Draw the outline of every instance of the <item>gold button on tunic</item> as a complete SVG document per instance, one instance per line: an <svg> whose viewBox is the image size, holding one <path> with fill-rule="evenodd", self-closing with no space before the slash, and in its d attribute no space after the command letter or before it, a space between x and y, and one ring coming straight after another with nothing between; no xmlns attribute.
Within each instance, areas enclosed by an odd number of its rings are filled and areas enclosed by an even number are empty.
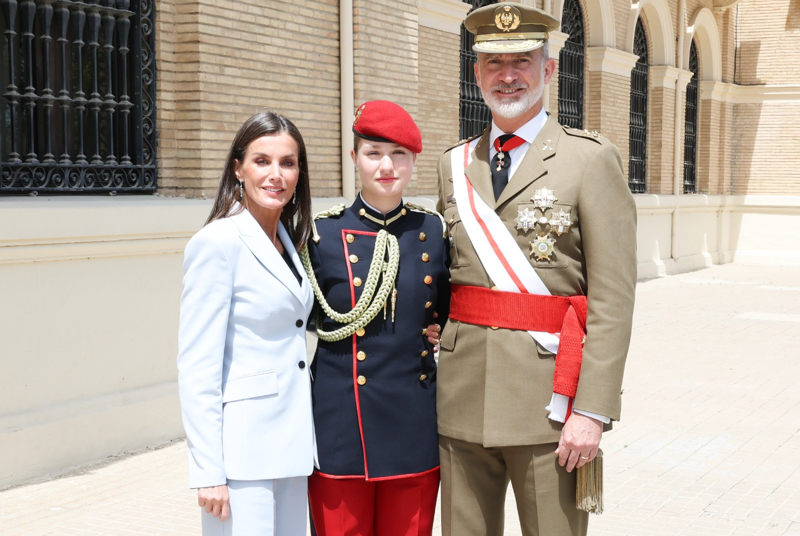
<svg viewBox="0 0 800 536"><path fill-rule="evenodd" d="M362 285L362 281L361 278L357 277L354 277L353 281L353 285L356 287L360 287Z"/></svg>
<svg viewBox="0 0 800 536"><path fill-rule="evenodd" d="M349 257L350 262L354 264L358 262L359 259L357 255L351 254Z"/></svg>
<svg viewBox="0 0 800 536"><path fill-rule="evenodd" d="M422 261L425 262L429 262L430 258L430 255L427 253L423 253L421 257Z"/></svg>
<svg viewBox="0 0 800 536"><path fill-rule="evenodd" d="M363 361L366 359L366 355L364 351L359 351L356 356L358 361Z"/></svg>
<svg viewBox="0 0 800 536"><path fill-rule="evenodd" d="M362 375L360 375L357 377L357 381L358 385L362 386L366 384L367 383L367 379Z"/></svg>
<svg viewBox="0 0 800 536"><path fill-rule="evenodd" d="M346 236L346 241L349 243L353 243L355 238L354 235L348 233Z"/></svg>

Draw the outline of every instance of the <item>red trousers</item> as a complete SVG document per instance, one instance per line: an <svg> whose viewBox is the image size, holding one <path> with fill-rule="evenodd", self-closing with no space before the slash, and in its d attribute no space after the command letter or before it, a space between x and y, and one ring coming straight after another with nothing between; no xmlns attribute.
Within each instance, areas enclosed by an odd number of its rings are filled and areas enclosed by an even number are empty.
<svg viewBox="0 0 800 536"><path fill-rule="evenodd" d="M367 481L363 479L338 479L321 476L316 470L309 478L308 486L311 514L317 536L431 536L440 477L438 469L418 476L378 481Z"/></svg>

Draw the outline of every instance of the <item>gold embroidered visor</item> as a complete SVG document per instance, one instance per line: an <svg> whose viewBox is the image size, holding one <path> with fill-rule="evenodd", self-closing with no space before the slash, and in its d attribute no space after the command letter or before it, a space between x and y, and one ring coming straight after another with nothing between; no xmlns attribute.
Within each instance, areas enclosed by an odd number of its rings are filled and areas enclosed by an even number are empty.
<svg viewBox="0 0 800 536"><path fill-rule="evenodd" d="M465 28L476 36L472 51L484 53L520 53L535 50L542 47L549 37L549 32L559 28L559 21L542 10L519 4L501 3L483 7L475 10L468 15L465 21Z"/></svg>

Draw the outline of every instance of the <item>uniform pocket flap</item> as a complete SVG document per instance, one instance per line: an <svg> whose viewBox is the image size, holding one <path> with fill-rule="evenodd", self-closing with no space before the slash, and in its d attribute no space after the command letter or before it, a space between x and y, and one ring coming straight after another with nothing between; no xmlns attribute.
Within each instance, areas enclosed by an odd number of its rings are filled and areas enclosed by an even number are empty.
<svg viewBox="0 0 800 536"><path fill-rule="evenodd" d="M229 380L223 386L223 403L252 398L277 394L278 390L277 371L267 371Z"/></svg>
<svg viewBox="0 0 800 536"><path fill-rule="evenodd" d="M440 344L441 348L448 351L452 351L454 349L458 327L461 324L458 322L448 321L442 333Z"/></svg>

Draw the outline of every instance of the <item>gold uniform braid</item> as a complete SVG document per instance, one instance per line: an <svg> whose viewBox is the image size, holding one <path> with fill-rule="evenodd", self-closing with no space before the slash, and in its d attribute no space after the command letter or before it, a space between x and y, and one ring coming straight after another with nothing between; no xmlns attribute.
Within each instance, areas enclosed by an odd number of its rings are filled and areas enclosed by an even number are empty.
<svg viewBox="0 0 800 536"><path fill-rule="evenodd" d="M331 308L322 292L313 270L307 245L300 252L300 257L315 295L323 310L332 320L346 325L333 331L327 332L321 329L321 318L317 318L317 333L320 339L329 342L333 342L347 338L371 322L385 305L394 285L399 266L400 253L398 239L384 229L377 234L373 256L361 296L352 310L346 313L339 313ZM329 210L314 217L327 217L341 213L338 206ZM377 282L383 273L383 277L379 287ZM318 242L319 236L315 233ZM389 259L386 260L387 251Z"/></svg>

